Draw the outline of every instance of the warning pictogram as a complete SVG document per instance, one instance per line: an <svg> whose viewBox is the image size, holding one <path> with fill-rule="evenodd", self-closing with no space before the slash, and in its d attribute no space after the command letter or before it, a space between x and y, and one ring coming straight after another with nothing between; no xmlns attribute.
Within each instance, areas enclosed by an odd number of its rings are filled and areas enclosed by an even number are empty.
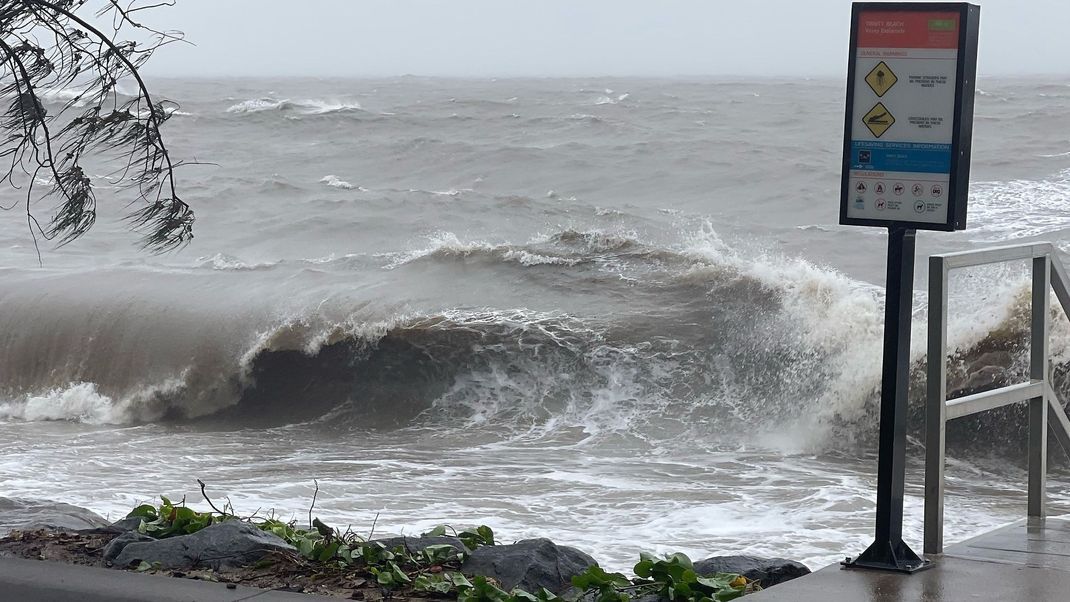
<svg viewBox="0 0 1070 602"><path fill-rule="evenodd" d="M875 137L880 138L895 122L894 118L883 104L879 102L863 117L863 122Z"/></svg>
<svg viewBox="0 0 1070 602"><path fill-rule="evenodd" d="M892 87L897 82L897 78L885 62L881 61L877 66L873 68L866 77L865 80L878 97L883 97Z"/></svg>

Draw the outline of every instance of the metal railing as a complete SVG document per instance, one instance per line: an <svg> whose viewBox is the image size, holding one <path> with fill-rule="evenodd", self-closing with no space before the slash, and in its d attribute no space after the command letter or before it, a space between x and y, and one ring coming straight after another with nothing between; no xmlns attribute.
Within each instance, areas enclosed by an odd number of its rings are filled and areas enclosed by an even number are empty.
<svg viewBox="0 0 1070 602"><path fill-rule="evenodd" d="M1047 458L1047 430L1051 429L1065 450L1070 451L1070 421L1051 389L1049 375L1050 285L1065 311L1070 316L1070 295L1067 276L1050 243L1038 243L930 256L929 262L929 287L925 470L924 554L938 554L943 552L945 429L947 421L1020 402L1028 402L1028 518L1045 516L1045 497ZM1030 382L1011 385L947 401L947 349L948 273L953 269L1005 262L1016 260L1032 260L1032 271L1030 369Z"/></svg>

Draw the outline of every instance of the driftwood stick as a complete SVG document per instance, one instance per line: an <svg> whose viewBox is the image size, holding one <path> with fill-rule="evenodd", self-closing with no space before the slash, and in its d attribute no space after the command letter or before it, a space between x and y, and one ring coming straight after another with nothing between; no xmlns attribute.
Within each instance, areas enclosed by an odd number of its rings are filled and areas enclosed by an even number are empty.
<svg viewBox="0 0 1070 602"><path fill-rule="evenodd" d="M373 523L368 537L368 541L372 541L373 536L377 521L380 515L381 514L377 512L377 513L374 519L373 518Z"/></svg>
<svg viewBox="0 0 1070 602"><path fill-rule="evenodd" d="M314 529L313 520L313 511L316 501L318 494L319 489L318 485L318 481L314 479L315 488L311 504L308 512L309 526L309 530Z"/></svg>
<svg viewBox="0 0 1070 602"><path fill-rule="evenodd" d="M205 483L201 479L196 479L200 487L202 495L208 504L214 511L223 516L227 516L227 513L222 511L217 508L209 497L206 492L206 487Z"/></svg>

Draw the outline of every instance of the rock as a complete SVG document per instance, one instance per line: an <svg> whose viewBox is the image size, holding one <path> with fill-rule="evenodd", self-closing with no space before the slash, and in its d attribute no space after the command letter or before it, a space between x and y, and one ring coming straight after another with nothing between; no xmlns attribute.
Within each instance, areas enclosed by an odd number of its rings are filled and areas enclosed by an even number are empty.
<svg viewBox="0 0 1070 602"><path fill-rule="evenodd" d="M140 562L157 563L164 569L188 569L198 567L208 567L213 569L234 568L251 565L273 552L296 552L295 548L274 534L263 531L253 525L235 520L212 525L193 534L148 541L128 542L112 562L115 566L124 568Z"/></svg>
<svg viewBox="0 0 1070 602"><path fill-rule="evenodd" d="M533 594L543 588L559 594L571 588L571 578L597 563L592 557L574 548L557 545L548 539L541 538L521 541L511 545L482 546L473 551L461 566L461 572L467 575L491 577L498 581L506 592L518 587Z"/></svg>
<svg viewBox="0 0 1070 602"><path fill-rule="evenodd" d="M24 530L41 529L73 531L106 527L110 523L97 514L87 509L69 504L50 501L0 497L0 537L15 529Z"/></svg>
<svg viewBox="0 0 1070 602"><path fill-rule="evenodd" d="M106 562L113 562L128 544L142 542L150 542L157 541L153 538L132 530L123 533L109 542L103 549L103 557Z"/></svg>
<svg viewBox="0 0 1070 602"><path fill-rule="evenodd" d="M422 550L430 546L439 545L449 545L459 552L464 553L469 553L469 550L461 540L455 537L445 536L423 536L419 537L395 537L376 540L368 543L376 543L381 544L388 550L393 550L399 547L403 547L411 554Z"/></svg>
<svg viewBox="0 0 1070 602"><path fill-rule="evenodd" d="M135 516L122 519L109 525L109 529L120 532L135 531L139 528L142 521L140 517Z"/></svg>
<svg viewBox="0 0 1070 602"><path fill-rule="evenodd" d="M694 569L699 575L708 576L718 573L729 573L740 574L751 580L758 581L762 587L770 587L789 580L806 575L812 572L806 566L798 562L781 558L762 558L750 556L720 556L694 562Z"/></svg>

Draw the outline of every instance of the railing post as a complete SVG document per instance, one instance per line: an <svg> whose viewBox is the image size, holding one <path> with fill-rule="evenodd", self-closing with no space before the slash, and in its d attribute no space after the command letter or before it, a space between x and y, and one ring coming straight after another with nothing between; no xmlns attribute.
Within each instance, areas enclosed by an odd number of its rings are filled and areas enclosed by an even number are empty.
<svg viewBox="0 0 1070 602"><path fill-rule="evenodd" d="M933 256L929 260L928 337L927 360L927 380L925 442L924 554L941 554L943 546L944 490L946 404L946 369L947 312L948 304L947 281L948 272L944 258Z"/></svg>
<svg viewBox="0 0 1070 602"><path fill-rule="evenodd" d="M1033 258L1032 275L1031 338L1030 357L1030 377L1032 381L1048 383L1048 331L1050 311L1050 254ZM1033 518L1043 518L1045 513L1048 413L1046 392L1039 397L1031 398L1029 402L1028 449L1028 517Z"/></svg>

